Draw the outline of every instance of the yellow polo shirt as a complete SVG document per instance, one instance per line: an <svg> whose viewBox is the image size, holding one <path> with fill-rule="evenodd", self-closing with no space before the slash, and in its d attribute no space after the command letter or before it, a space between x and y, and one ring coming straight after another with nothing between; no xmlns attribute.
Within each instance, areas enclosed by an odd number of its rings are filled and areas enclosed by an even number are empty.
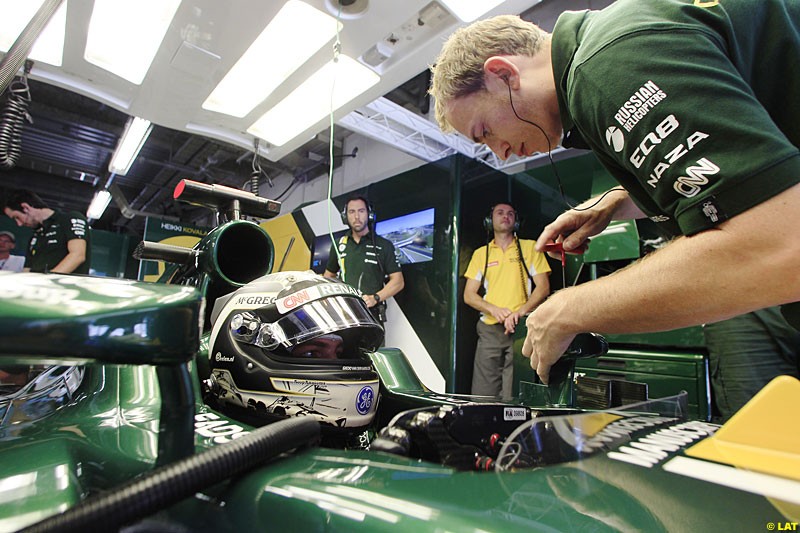
<svg viewBox="0 0 800 533"><path fill-rule="evenodd" d="M479 247L473 254L464 277L482 282L485 291L484 300L499 307L503 307L516 311L524 304L533 288L530 281L524 272L524 267L520 264L517 244L512 244L504 251L492 241L488 245L489 252L488 263L486 259L487 246ZM519 240L525 264L528 268L531 277L551 271L545 254L534 250L536 240ZM497 320L492 315L482 315L481 320L488 324L496 324ZM486 276L482 273L486 264Z"/></svg>

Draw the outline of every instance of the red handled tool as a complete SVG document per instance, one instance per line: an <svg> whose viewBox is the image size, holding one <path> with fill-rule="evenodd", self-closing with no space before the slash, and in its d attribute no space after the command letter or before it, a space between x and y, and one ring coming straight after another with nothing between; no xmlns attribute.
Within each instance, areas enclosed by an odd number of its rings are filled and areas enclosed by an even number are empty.
<svg viewBox="0 0 800 533"><path fill-rule="evenodd" d="M562 269L562 276L563 286L566 287L566 253L563 248L563 243L559 242L555 242L551 243L548 243L544 245L545 252L560 252L561 261ZM573 253L583 254L583 250L582 250Z"/></svg>
<svg viewBox="0 0 800 533"><path fill-rule="evenodd" d="M566 254L563 248L563 244L560 242L556 242L550 243L545 244L545 252L551 252L555 251L560 252L562 268L564 268L566 264L565 257L566 259Z"/></svg>

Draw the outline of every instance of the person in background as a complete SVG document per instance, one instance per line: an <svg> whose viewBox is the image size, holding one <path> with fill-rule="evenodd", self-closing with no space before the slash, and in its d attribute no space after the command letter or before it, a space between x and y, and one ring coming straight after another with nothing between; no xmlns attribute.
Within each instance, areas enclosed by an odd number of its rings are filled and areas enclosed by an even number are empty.
<svg viewBox="0 0 800 533"><path fill-rule="evenodd" d="M386 321L386 300L400 292L404 286L404 278L397 260L392 242L374 233L375 214L365 197L355 196L348 199L342 212L342 220L351 230L339 239L338 250L331 246L324 276L330 278L337 278L360 290L363 298L375 318L382 324Z"/></svg>
<svg viewBox="0 0 800 533"><path fill-rule="evenodd" d="M24 269L25 259L23 256L13 255L10 252L15 248L16 240L14 233L7 231L0 231L0 270L5 271L20 272Z"/></svg>
<svg viewBox="0 0 800 533"><path fill-rule="evenodd" d="M25 259L25 271L37 272L89 274L91 252L91 233L85 216L77 212L62 213L49 208L39 196L29 190L16 190L7 197L4 208L5 214L19 225L34 229Z"/></svg>
<svg viewBox="0 0 800 533"><path fill-rule="evenodd" d="M677 237L662 248L614 274L559 291L530 314L524 353L545 383L552 367L578 332L623 333L653 332L715 322L776 305L793 325L800 323L800 279L797 273L800 238L800 166L800 106L790 105L790 87L800 87L800 71L792 66L800 62L800 2L784 0L710 0L618 0L601 11L562 12L551 35L535 25L512 16L492 17L456 31L447 41L433 68L432 88L439 125L490 147L500 158L551 151L556 146L590 149L621 185L566 211L544 229L537 241L537 249L556 241L568 252L579 252L614 219L649 218Z"/></svg>
<svg viewBox="0 0 800 533"><path fill-rule="evenodd" d="M518 239L517 232L519 225L517 211L509 203L500 203L492 207L484 222L487 235L492 235L493 239L473 253L465 274L464 302L481 313L476 326L478 337L474 360L471 393L478 395L499 396L505 399L512 399L513 377L513 335L521 317L531 312L547 298L550 293L549 275L551 270L544 253L534 251L535 241ZM482 298L478 293L481 287L485 290Z"/></svg>

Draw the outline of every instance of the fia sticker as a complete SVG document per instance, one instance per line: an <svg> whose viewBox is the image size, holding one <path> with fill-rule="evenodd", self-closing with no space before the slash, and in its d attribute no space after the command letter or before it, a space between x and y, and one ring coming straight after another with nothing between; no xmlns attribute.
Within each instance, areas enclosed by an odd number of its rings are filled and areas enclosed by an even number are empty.
<svg viewBox="0 0 800 533"><path fill-rule="evenodd" d="M504 421L525 421L526 419L527 409L519 407L508 407L504 409Z"/></svg>

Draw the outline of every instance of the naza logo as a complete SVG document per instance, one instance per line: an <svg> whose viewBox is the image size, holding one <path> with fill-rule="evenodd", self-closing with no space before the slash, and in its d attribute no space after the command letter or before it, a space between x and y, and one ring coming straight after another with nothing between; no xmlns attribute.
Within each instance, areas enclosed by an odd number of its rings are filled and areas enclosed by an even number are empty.
<svg viewBox="0 0 800 533"><path fill-rule="evenodd" d="M367 414L370 410L374 402L374 390L369 386L364 386L359 392L357 396L356 403L356 409L359 414L363 415Z"/></svg>

